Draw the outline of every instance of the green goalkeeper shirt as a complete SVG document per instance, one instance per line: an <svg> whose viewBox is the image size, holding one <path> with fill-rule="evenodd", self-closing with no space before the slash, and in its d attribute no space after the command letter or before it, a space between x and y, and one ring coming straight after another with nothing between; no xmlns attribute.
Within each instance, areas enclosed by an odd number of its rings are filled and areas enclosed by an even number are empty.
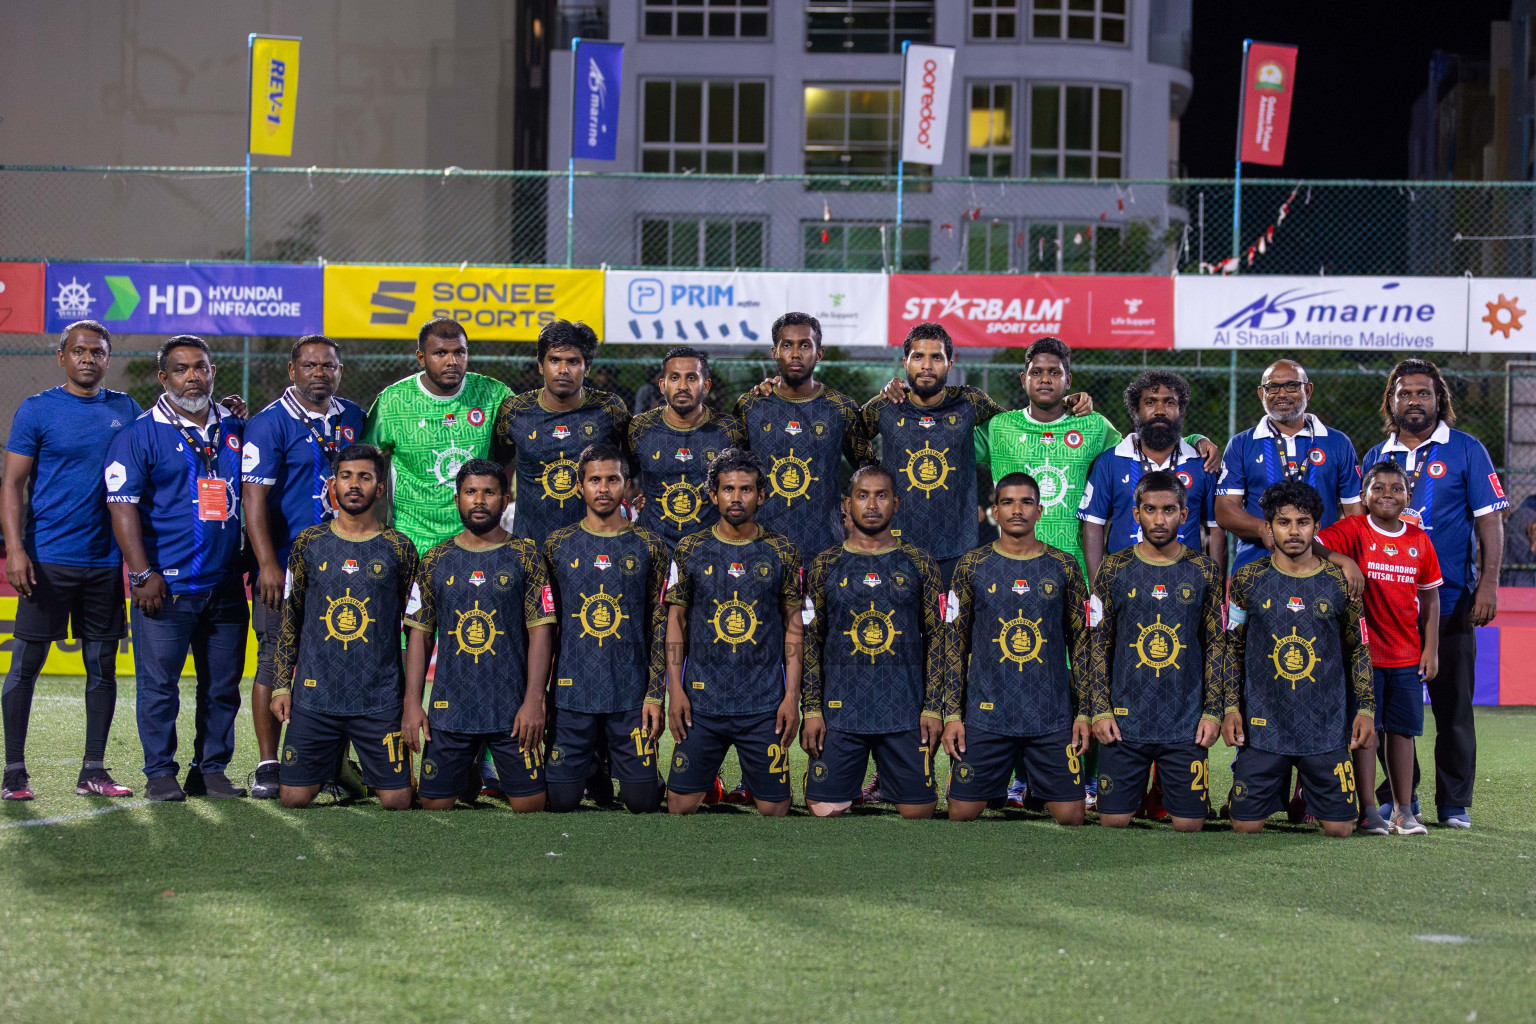
<svg viewBox="0 0 1536 1024"><path fill-rule="evenodd" d="M1115 447L1122 435L1104 416L1096 412L1081 416L1065 416L1047 423L1034 419L1026 409L1002 412L974 431L974 445L977 465L990 465L994 483L1012 472L1026 472L1038 480L1043 513L1036 527L1036 536L1047 544L1071 554L1084 566L1076 511L1093 462L1102 453Z"/></svg>
<svg viewBox="0 0 1536 1024"><path fill-rule="evenodd" d="M390 457L395 525L423 552L462 530L455 499L455 480L459 467L469 459L490 457L494 424L498 409L511 390L502 382L480 374L468 373L455 396L436 396L424 390L418 373L391 384L381 391L367 415L363 441L381 447Z"/></svg>

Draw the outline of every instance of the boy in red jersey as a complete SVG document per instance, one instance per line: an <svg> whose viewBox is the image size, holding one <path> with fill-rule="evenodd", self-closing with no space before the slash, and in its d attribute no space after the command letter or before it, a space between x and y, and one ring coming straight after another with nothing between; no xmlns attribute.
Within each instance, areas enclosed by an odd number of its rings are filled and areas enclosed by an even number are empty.
<svg viewBox="0 0 1536 1024"><path fill-rule="evenodd" d="M1422 835L1427 831L1411 808L1415 739L1423 730L1423 680L1433 678L1438 670L1440 565L1426 531L1399 518L1408 501L1407 481L1401 466L1386 460L1369 467L1363 478L1362 493L1368 514L1344 518L1320 531L1320 543L1355 560L1366 576L1364 605L1377 706L1377 731L1386 730L1385 760L1393 801L1390 824L1383 819L1375 804L1376 742L1354 751L1357 788L1361 801L1360 831L1372 834Z"/></svg>

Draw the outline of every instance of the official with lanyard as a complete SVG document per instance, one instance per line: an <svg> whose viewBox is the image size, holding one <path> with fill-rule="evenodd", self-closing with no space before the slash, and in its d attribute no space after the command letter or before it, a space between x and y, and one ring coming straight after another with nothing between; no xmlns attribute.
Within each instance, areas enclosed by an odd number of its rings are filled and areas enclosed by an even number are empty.
<svg viewBox="0 0 1536 1024"><path fill-rule="evenodd" d="M233 751L248 620L239 566L239 473L244 420L211 399L215 371L206 342L192 335L169 338L158 352L159 379L165 392L152 407L112 440L103 474L113 529L129 573L132 608L130 620L136 673L136 712L149 800L182 800L186 794L233 798L246 794L225 777ZM178 781L176 720L180 709L180 674L190 650L197 677L197 728L185 788Z"/></svg>
<svg viewBox="0 0 1536 1024"><path fill-rule="evenodd" d="M1401 361L1391 372L1381 408L1387 439L1369 450L1362 463L1367 467L1387 458L1404 467L1408 482L1408 507L1401 516L1427 532L1442 570L1439 669L1426 683L1436 723L1435 758L1437 815L1442 826L1471 828L1470 811L1476 774L1475 698L1476 628L1489 623L1497 612L1497 588L1503 545L1502 512L1509 504L1487 450L1475 436L1452 428L1456 418L1449 391L1437 366L1428 360L1412 359ZM1390 794L1381 801L1383 815L1391 814ZM1420 777L1416 762L1415 787Z"/></svg>
<svg viewBox="0 0 1536 1024"><path fill-rule="evenodd" d="M251 693L251 710L259 758L250 795L261 799L278 796L278 749L280 726L269 710L288 559L294 540L301 531L334 515L334 503L329 491L335 453L362 436L366 413L357 404L337 397L343 364L337 344L322 335L307 335L293 345L288 366L290 387L246 424L241 467L242 495L249 548L246 570L250 575L252 626L258 641L257 667Z"/></svg>
<svg viewBox="0 0 1536 1024"><path fill-rule="evenodd" d="M1360 513L1360 474L1352 441L1340 431L1328 428L1306 409L1314 390L1304 368L1293 360L1284 359L1271 364L1264 372L1257 392L1267 415L1254 427L1234 435L1227 445L1216 490L1215 519L1238 539L1232 572L1268 553L1268 533L1259 502L1266 488L1287 479L1300 480L1312 486L1322 498L1324 513L1319 529L1345 516Z"/></svg>

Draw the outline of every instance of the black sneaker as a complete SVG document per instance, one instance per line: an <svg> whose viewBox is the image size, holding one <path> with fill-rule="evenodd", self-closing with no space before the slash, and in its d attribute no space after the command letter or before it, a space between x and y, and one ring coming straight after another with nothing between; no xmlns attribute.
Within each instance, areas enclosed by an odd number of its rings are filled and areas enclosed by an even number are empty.
<svg viewBox="0 0 1536 1024"><path fill-rule="evenodd" d="M247 796L247 790L232 783L223 772L198 773L196 784L198 788L194 790L192 786L192 771L188 771L189 784L186 791L188 795L218 798L243 798Z"/></svg>
<svg viewBox="0 0 1536 1024"><path fill-rule="evenodd" d="M180 802L185 800L185 794L174 775L168 775L147 780L145 795L150 801L161 802Z"/></svg>
<svg viewBox="0 0 1536 1024"><path fill-rule="evenodd" d="M28 801L34 799L34 793L30 787L28 774L24 768L17 768L5 772L0 783L0 799L14 801Z"/></svg>
<svg viewBox="0 0 1536 1024"><path fill-rule="evenodd" d="M280 794L280 776L279 765L275 763L260 765L254 773L252 783L249 790L249 795L256 799L276 799Z"/></svg>
<svg viewBox="0 0 1536 1024"><path fill-rule="evenodd" d="M195 765L188 768L184 783L182 784L185 795L192 796L199 796L206 795L206 788L204 784L201 769Z"/></svg>

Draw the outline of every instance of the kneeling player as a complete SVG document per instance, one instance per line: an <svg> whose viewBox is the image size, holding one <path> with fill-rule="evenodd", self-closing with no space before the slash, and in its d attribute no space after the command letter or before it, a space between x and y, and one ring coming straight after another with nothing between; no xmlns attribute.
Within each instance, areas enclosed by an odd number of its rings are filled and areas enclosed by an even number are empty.
<svg viewBox="0 0 1536 1024"><path fill-rule="evenodd" d="M656 759L656 742L662 730L665 686L664 654L666 613L661 601L669 559L660 536L623 518L621 504L630 471L625 455L612 445L597 442L583 449L575 473L586 510L582 520L548 534L543 547L554 585L561 626L553 700L553 738L546 765L549 810L560 812L577 809L595 768L602 739L606 739L613 776L618 779L620 799L633 814L658 810L662 794Z"/></svg>
<svg viewBox="0 0 1536 1024"><path fill-rule="evenodd" d="M1208 750L1219 735L1223 703L1221 602L1225 584L1215 561L1182 545L1178 535L1188 513L1185 487L1171 471L1153 471L1142 476L1133 493L1133 514L1143 539L1101 561L1090 603L1090 668L1093 733L1100 743L1097 808L1102 826L1126 827L1142 804L1152 764L1156 764L1164 803L1178 832L1200 831L1209 805Z"/></svg>
<svg viewBox="0 0 1536 1024"><path fill-rule="evenodd" d="M279 721L288 723L281 752L280 797L285 807L306 807L333 776L346 744L351 741L363 770L361 775L387 809L408 809L411 801L411 773L400 729L403 694L403 672L398 637L402 614L417 566L417 552L406 535L378 523L372 508L383 491L384 456L372 445L354 444L340 450L331 487L338 514L333 520L304 529L295 540L288 564L289 592L284 602L271 708Z"/></svg>
<svg viewBox="0 0 1536 1024"><path fill-rule="evenodd" d="M1375 706L1370 656L1361 631L1362 602L1348 599L1342 570L1314 554L1313 539L1323 508L1319 495L1305 482L1287 481L1269 487L1260 500L1271 539L1271 554L1241 568L1231 581L1226 677L1229 685L1222 731L1228 745L1242 748L1234 761L1231 815L1236 832L1260 832L1266 818L1283 808L1291 769L1297 769L1309 812L1321 821L1328 836L1348 837L1359 815L1351 751L1373 742Z"/></svg>
<svg viewBox="0 0 1536 1024"><path fill-rule="evenodd" d="M956 568L947 607L953 609L945 698L944 748L953 762L947 804L950 821L975 821L989 801L1005 797L1015 764L1024 761L1031 794L1043 799L1058 824L1081 825L1085 817L1085 794L1081 759L1088 745L1086 586L1075 558L1036 539L1034 531L1043 509L1036 480L1025 473L1010 473L996 484L992 509L1001 534L997 541L963 555Z"/></svg>
<svg viewBox="0 0 1536 1024"><path fill-rule="evenodd" d="M884 798L896 804L904 818L931 818L937 801L931 765L942 735L941 699L944 682L944 632L941 620L942 591L936 564L927 553L893 537L890 523L899 504L891 474L878 466L863 466L854 473L845 505L853 529L844 544L822 552L811 566L806 589L812 615L805 651L802 746L811 757L805 795L812 814L825 817L842 814L859 794L873 754Z"/></svg>
<svg viewBox="0 0 1536 1024"><path fill-rule="evenodd" d="M488 750L495 763L500 788L516 812L543 811L546 796L542 765L544 702L553 642L554 605L545 565L532 540L509 536L500 521L510 497L505 471L495 462L473 458L462 465L456 477L457 508L465 530L432 548L422 559L407 609L406 698L401 728L408 748L423 753L418 795L425 810L449 810L476 776L482 752ZM422 699L434 635L440 639L429 715L423 711Z"/></svg>
<svg viewBox="0 0 1536 1024"><path fill-rule="evenodd" d="M787 750L798 729L802 658L800 555L790 540L757 524L753 518L765 493L766 476L757 457L744 449L727 448L709 465L708 492L721 517L715 526L683 537L676 550L668 585L668 718L675 745L668 785L668 806L671 813L693 814L714 784L727 748L735 745L745 785L763 816L784 816L792 803Z"/></svg>

